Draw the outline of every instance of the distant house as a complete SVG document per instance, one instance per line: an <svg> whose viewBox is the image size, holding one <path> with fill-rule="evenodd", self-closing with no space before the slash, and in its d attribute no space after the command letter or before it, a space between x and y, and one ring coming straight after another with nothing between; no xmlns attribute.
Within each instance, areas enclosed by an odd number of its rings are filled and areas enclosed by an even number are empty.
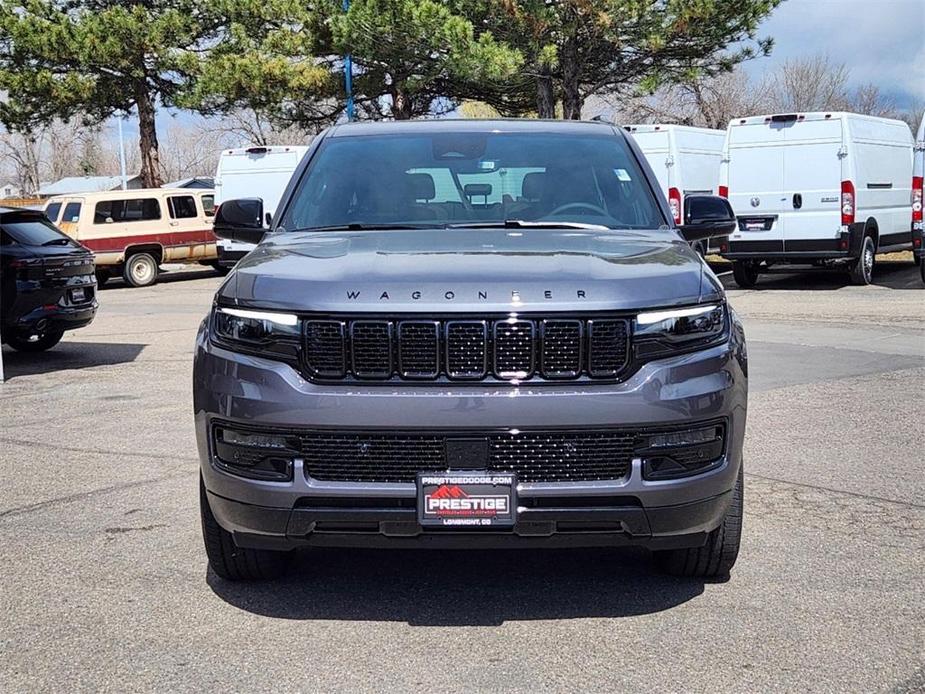
<svg viewBox="0 0 925 694"><path fill-rule="evenodd" d="M62 195L119 190L122 186L121 176L86 176L82 177L65 177L53 183L42 185L36 194L40 197L45 198L58 195ZM140 175L127 176L127 189L139 189L143 187Z"/></svg>
<svg viewBox="0 0 925 694"><path fill-rule="evenodd" d="M178 188L193 189L210 189L214 188L214 177L192 177L163 184L162 188L169 188L174 189Z"/></svg>
<svg viewBox="0 0 925 694"><path fill-rule="evenodd" d="M0 184L0 199L18 198L21 197L21 190L17 184L9 182Z"/></svg>

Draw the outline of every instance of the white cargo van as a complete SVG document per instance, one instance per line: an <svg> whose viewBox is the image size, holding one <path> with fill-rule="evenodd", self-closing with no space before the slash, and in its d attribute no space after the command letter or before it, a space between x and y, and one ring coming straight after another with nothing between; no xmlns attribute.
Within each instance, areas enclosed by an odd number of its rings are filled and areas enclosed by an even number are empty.
<svg viewBox="0 0 925 694"><path fill-rule="evenodd" d="M912 227L913 249L915 261L919 266L923 282L925 282L925 222L923 222L923 205L925 205L925 114L917 132L914 148L914 161L911 198L912 204Z"/></svg>
<svg viewBox="0 0 925 694"><path fill-rule="evenodd" d="M218 207L223 201L232 199L258 197L263 199L265 211L273 213L294 171L307 151L309 146L292 146L261 146L224 150L221 155L215 177L215 202ZM234 242L225 239L218 239L218 263L224 267L231 267L242 257L255 247L250 244Z"/></svg>
<svg viewBox="0 0 925 694"><path fill-rule="evenodd" d="M676 223L681 224L686 196L693 194L716 194L726 131L669 124L638 124L625 126L626 130L631 133L657 177L663 193L667 198ZM692 245L703 255L706 251L706 240Z"/></svg>
<svg viewBox="0 0 925 694"><path fill-rule="evenodd" d="M733 119L728 127L720 178L720 194L728 197L739 219L739 228L721 248L721 255L733 261L735 281L742 287L754 286L760 274L776 264L786 263L845 268L855 284L870 284L876 253L908 249L912 243L909 229L913 139L908 126L901 121L840 112L783 114Z"/></svg>

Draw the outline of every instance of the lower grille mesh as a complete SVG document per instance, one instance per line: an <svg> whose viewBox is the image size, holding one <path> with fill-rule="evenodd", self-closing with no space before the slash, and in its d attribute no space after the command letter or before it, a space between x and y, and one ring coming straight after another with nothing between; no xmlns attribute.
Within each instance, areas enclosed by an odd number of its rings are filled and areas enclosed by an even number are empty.
<svg viewBox="0 0 925 694"><path fill-rule="evenodd" d="M613 480L625 477L629 471L636 438L633 432L577 432L550 432L492 433L484 436L488 441L487 470L516 472L521 482L551 482ZM317 480L367 482L414 482L418 472L446 470L446 434L408 434L313 432L302 435L302 450L306 474Z"/></svg>

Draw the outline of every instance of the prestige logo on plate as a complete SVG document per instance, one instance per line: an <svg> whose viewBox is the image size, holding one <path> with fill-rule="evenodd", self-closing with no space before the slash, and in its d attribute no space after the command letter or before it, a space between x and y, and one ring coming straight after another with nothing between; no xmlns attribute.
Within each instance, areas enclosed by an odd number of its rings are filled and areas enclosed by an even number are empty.
<svg viewBox="0 0 925 694"><path fill-rule="evenodd" d="M444 525L492 525L495 519L509 519L511 515L511 479L507 477L487 475L467 475L463 476L445 476L421 477L421 484L424 489L422 509L425 518L440 522Z"/></svg>

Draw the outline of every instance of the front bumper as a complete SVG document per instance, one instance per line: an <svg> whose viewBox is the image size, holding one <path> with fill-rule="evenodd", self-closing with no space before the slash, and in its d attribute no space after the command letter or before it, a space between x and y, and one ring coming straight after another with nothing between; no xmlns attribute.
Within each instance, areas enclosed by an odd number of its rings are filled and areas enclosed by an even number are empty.
<svg viewBox="0 0 925 694"><path fill-rule="evenodd" d="M194 406L202 475L213 514L240 546L283 549L301 545L482 547L487 546L589 546L633 544L657 548L701 545L725 515L741 465L746 413L747 363L742 329L736 322L730 342L701 352L650 362L625 381L617 384L438 386L375 385L315 386L285 364L226 351L209 342L205 325L199 334L194 375ZM621 480L523 483L518 485L519 515L514 530L468 532L422 529L416 521L415 484L323 481L306 475L298 458L290 482L245 479L218 468L213 459L210 430L213 419L247 426L335 430L356 429L391 431L406 429L468 432L506 428L575 428L683 426L722 418L726 423L726 448L721 463L707 472L687 478L655 481L643 479L640 459L634 459L628 473Z"/></svg>

